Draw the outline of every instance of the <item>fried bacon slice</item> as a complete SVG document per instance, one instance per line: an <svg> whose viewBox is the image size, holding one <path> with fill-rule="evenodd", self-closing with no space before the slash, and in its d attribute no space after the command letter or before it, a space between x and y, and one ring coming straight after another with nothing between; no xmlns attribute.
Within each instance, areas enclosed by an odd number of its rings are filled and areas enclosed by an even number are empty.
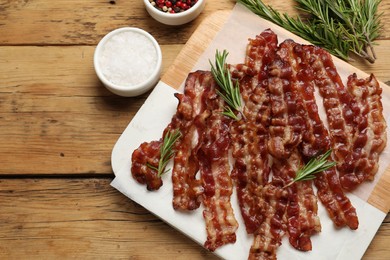
<svg viewBox="0 0 390 260"><path fill-rule="evenodd" d="M280 159L289 157L294 149L298 147L302 140L303 127L305 123L302 115L303 111L302 99L296 94L294 79L294 73L289 63L279 56L270 66L269 71L270 78L268 84L270 93L271 105L271 122L269 128L268 152L274 157ZM279 49L278 53L283 56L284 49Z"/></svg>
<svg viewBox="0 0 390 260"><path fill-rule="evenodd" d="M229 128L231 123L231 119L223 115L222 113L226 104L217 94L215 90L216 84L212 81L211 89L207 96L202 97L203 101L210 111L211 115L207 118L200 138L202 141L197 151L197 155L199 162L203 192L203 202L204 208L203 215L206 223L207 239L204 246L211 251L227 243L234 243L236 240L236 232L238 225L231 206L230 199L233 189L232 181L230 177L229 150L231 140L229 136ZM206 75L212 79L211 72Z"/></svg>
<svg viewBox="0 0 390 260"><path fill-rule="evenodd" d="M288 187L289 193L289 202L286 210L287 220L287 229L289 237L289 241L292 246L298 250L303 251L308 251L312 250L311 236L317 233L321 232L321 225L318 213L318 205L317 198L313 190L312 181L302 181ZM290 165L293 173L297 171L296 165Z"/></svg>
<svg viewBox="0 0 390 260"><path fill-rule="evenodd" d="M203 142L199 149L197 154L199 159L202 184L204 190L203 195L203 202L204 208L203 215L206 223L207 239L204 245L208 250L213 251L224 244L236 242L236 231L238 227L230 201L233 189L232 181L230 177L229 150L231 140L229 136L229 127L231 120L222 114L225 104L223 100L214 91L215 97L208 100L212 109L212 114L207 120L207 126L204 130L202 137Z"/></svg>
<svg viewBox="0 0 390 260"><path fill-rule="evenodd" d="M266 143L268 134L266 128L251 121L234 122L231 129L232 143L232 156L235 160L232 172L232 177L236 185L237 196L239 203L241 214L244 220L245 226L248 233L253 233L258 229L264 218L264 213L262 207L262 188L268 181L268 177L270 173L270 168L268 164L268 156ZM269 109L267 105L268 99L265 93L259 101L259 111L263 111L264 115L269 114ZM259 92L266 91L264 88L260 88L255 92Z"/></svg>
<svg viewBox="0 0 390 260"><path fill-rule="evenodd" d="M329 125L329 129L341 185L346 190L353 190L361 183L366 180L371 180L377 171L378 167L379 154L383 150L386 143L386 133L385 135L386 123L382 114L382 105L380 99L381 90L377 81L372 76L365 80L358 80L356 75L350 76L347 84L348 88L344 86L336 69L329 53L317 47L311 46L305 46L305 48L310 54L309 64L313 67L315 78L315 82L318 87L323 98ZM366 141L370 139L375 142L372 150L371 143Z"/></svg>
<svg viewBox="0 0 390 260"><path fill-rule="evenodd" d="M179 101L176 113L165 130L163 136L169 131L179 129L182 136L175 146L174 166L172 171L173 193L173 208L183 210L192 210L198 208L202 200L205 208L203 215L206 221L207 239L205 247L212 251L225 244L235 242L236 238L235 232L238 227L230 202L233 186L230 176L229 153L230 142L229 131L230 119L222 115L225 104L223 100L217 95L215 90L216 84L210 72L196 71L189 75L185 84L184 94L175 94ZM147 184L148 189L158 189L162 184L161 178L157 176L156 171L146 165L157 166L160 156L160 149L163 138L159 140L141 144L141 146L133 152L132 161L132 173L136 180L143 184ZM199 170L201 174L200 179L195 176Z"/></svg>
<svg viewBox="0 0 390 260"><path fill-rule="evenodd" d="M312 249L311 239L310 238L312 235L321 231L321 227L320 220L318 216L318 211L317 198L314 193L312 186L312 181L300 181L302 182L297 182L285 188L288 193L288 202L286 210L287 228L290 244L295 248L301 251L308 251ZM278 180L279 185L286 184L292 181L300 167L302 167L303 163L301 156L296 148L288 159L278 160L274 160L272 169L274 174L274 183Z"/></svg>
<svg viewBox="0 0 390 260"><path fill-rule="evenodd" d="M386 124L383 114L383 107L381 101L381 96L382 90L379 85L379 83L372 74L366 79L358 79L356 74L351 74L348 79L347 86L350 92L354 97L361 111L360 117L356 118L357 130L353 138L353 145L351 150L341 167L343 170L343 175L339 178L344 187L353 187L367 180L373 180L379 166L379 156L385 147L387 141Z"/></svg>
<svg viewBox="0 0 390 260"><path fill-rule="evenodd" d="M345 194L341 187L337 173L335 167L334 167L319 174L314 181L315 185L317 189L317 195L320 200L325 207L327 211L329 216L332 220L335 225L340 228L346 226L354 230L358 228L359 223L357 215L356 210L353 206L348 198Z"/></svg>
<svg viewBox="0 0 390 260"><path fill-rule="evenodd" d="M141 184L146 184L148 190L156 190L161 187L163 183L161 179L157 174L157 171L148 166L148 164L158 168L159 160L161 154L160 149L162 144L162 140L158 140L160 141L145 142L140 145L140 147L135 150L132 155L132 161L131 172L134 179Z"/></svg>
<svg viewBox="0 0 390 260"><path fill-rule="evenodd" d="M290 40L282 42L277 51L278 55L271 66L269 84L271 95L272 115L273 117L271 121L269 147L276 148L271 154L274 156L272 168L274 183L276 176L285 183L291 182L299 168L303 165L303 161L297 147L305 147L305 151L309 153L318 153L312 143L317 143L313 139L314 134L308 126L306 122L307 116L305 108L304 99L301 95L301 83L298 79L297 75L299 71L299 61L295 57L293 50L297 44ZM317 200L312 188L312 181L299 182L285 188L288 192L288 202L286 211L287 225L287 229L289 236L289 241L292 246L301 251L307 251L312 249L310 237L321 230L321 226L317 213ZM276 131L277 135L273 135Z"/></svg>
<svg viewBox="0 0 390 260"><path fill-rule="evenodd" d="M193 210L199 207L201 203L201 196L203 189L200 181L197 175L199 168L199 161L197 157L197 152L202 142L202 134L206 125L206 120L210 115L210 109L206 101L208 97L214 93L214 81L210 73L199 71L189 74L185 84L184 94L175 94L179 101L179 103L176 115L173 117L171 125L177 126L182 134L182 139L176 144L176 152L174 158L174 164L172 172L173 196L173 208L183 210Z"/></svg>
<svg viewBox="0 0 390 260"><path fill-rule="evenodd" d="M232 156L234 159L233 169L231 174L236 186L237 196L242 217L243 217L246 229L249 234L253 233L258 229L264 218L264 213L261 206L263 198L261 192L263 186L267 183L270 170L268 163L268 155L267 146L269 118L270 111L268 87L264 85L266 77L266 68L271 60L277 46L277 37L272 31L266 30L254 39L250 39L244 65L236 65L232 75L240 75L240 77L234 79L239 80L240 89L244 104L244 113L246 120L234 121L231 126L230 132L232 141Z"/></svg>
<svg viewBox="0 0 390 260"><path fill-rule="evenodd" d="M300 116L304 118L302 137L302 141L299 145L299 150L305 158L311 158L324 153L329 149L331 141L328 132L318 114L318 109L314 95L314 76L312 68L304 63L304 53L301 45L291 40L287 40L280 44L278 52L281 59L291 67L292 75L290 78L291 83L294 87L295 95L299 97L300 104Z"/></svg>
<svg viewBox="0 0 390 260"><path fill-rule="evenodd" d="M323 98L323 102L328 120L329 130L335 157L335 158L340 166L344 159L348 154L353 142L352 138L355 131L355 124L354 117L360 115L360 108L353 102L353 98L344 86L338 73L337 72L329 53L320 48L311 46L304 46L305 62L312 67L313 71L315 85L319 88L319 92Z"/></svg>
<svg viewBox="0 0 390 260"><path fill-rule="evenodd" d="M246 53L244 63L232 66L231 64L229 67L233 78L239 80L243 80L243 78L247 78L248 82L243 82L246 87L241 89L241 95L245 101L245 96L249 96L251 93L250 91L256 88L258 84L260 84L262 80L267 78L268 75L267 70L267 66L271 63L274 58L278 43L277 36L271 29L267 29L253 39L249 39L249 42L246 49Z"/></svg>
<svg viewBox="0 0 390 260"><path fill-rule="evenodd" d="M320 118L314 94L314 76L313 67L306 61L310 59L310 52L306 52L306 47L290 41L283 44L286 50L283 56L293 67L293 71L296 71L296 79L298 83L295 89L302 99L304 108L302 112L306 123L302 138L302 142L298 148L306 161L313 157L323 153L330 149L331 142L328 131ZM342 189L335 168L332 168L322 173L319 173L314 181L314 183L317 188L317 193L318 197L324 206L335 225L339 227L348 226L352 229L357 229L358 225L358 221L356 211Z"/></svg>
<svg viewBox="0 0 390 260"><path fill-rule="evenodd" d="M198 208L201 202L201 195L203 191L200 180L196 176L199 169L199 163L196 154L196 152L201 143L201 139L202 133L205 127L205 121L210 115L210 108L208 108L206 103L207 97L215 89L213 77L207 72L198 71L191 73L187 77L183 94L177 93L175 95L179 102L177 110L170 123L163 132L163 137L168 131L179 129L182 135L181 139L176 143L175 148L174 165L172 171L173 195L173 208L183 210L192 210ZM156 190L162 185L162 181L155 170L147 166L149 164L157 168L160 157L160 149L163 138L158 141L153 141L149 143L144 143L132 153L132 176L139 182L143 184L147 184L147 188L151 190Z"/></svg>
<svg viewBox="0 0 390 260"><path fill-rule="evenodd" d="M288 202L288 195L286 189L284 189L279 185L276 186L272 183L268 183L262 190L262 196L264 200L262 206L265 217L259 228L255 233L253 242L250 249L248 259L251 260L277 260L276 251L281 244L281 240L286 231L285 213Z"/></svg>

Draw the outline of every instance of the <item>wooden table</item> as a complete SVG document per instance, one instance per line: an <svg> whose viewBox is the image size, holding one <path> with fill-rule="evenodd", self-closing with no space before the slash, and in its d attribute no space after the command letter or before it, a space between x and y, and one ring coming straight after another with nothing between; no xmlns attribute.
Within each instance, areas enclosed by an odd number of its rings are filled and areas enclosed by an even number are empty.
<svg viewBox="0 0 390 260"><path fill-rule="evenodd" d="M41 0L21 1L2 0L0 4L0 219L0 259L53 258L77 258L184 259L216 259L213 255L155 217L120 193L109 185L114 176L110 164L111 151L116 141L149 94L133 98L123 98L112 94L104 88L97 78L93 68L92 58L96 44L108 32L119 27L132 26L141 28L151 33L161 45L163 54L164 73L198 25L208 16L218 10L231 10L236 1L208 1L205 10L195 21L183 26L171 27L160 24L148 16L141 1L105 1L87 0L83 1L67 0L49 1ZM383 13L384 27L376 48L379 59L372 65L359 61L351 63L369 73L374 72L380 80L386 82L390 81L390 0L383 0L380 9ZM366 253L364 259L388 259L390 255L390 219L388 215ZM279 10L294 15L293 0L278 1L267 1Z"/></svg>

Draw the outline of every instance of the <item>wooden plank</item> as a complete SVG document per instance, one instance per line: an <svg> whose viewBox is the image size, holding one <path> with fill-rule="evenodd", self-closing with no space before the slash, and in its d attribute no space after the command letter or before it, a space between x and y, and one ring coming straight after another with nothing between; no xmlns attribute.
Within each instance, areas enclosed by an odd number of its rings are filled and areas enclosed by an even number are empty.
<svg viewBox="0 0 390 260"><path fill-rule="evenodd" d="M386 222L384 222L379 229L376 235L372 241L371 244L368 248L363 258L365 260L375 259L378 260L385 260L389 259L390 254L390 250L389 246L390 242L390 223ZM389 215L386 216L389 217Z"/></svg>
<svg viewBox="0 0 390 260"><path fill-rule="evenodd" d="M79 258L108 259L112 258L141 259L158 259L162 255L168 259L214 259L212 255L193 242L128 199L109 186L110 179L47 179L43 180L35 179L0 180L0 202L1 208L0 221L1 225L0 234L0 259L58 259Z"/></svg>
<svg viewBox="0 0 390 260"><path fill-rule="evenodd" d="M80 257L106 259L110 258L143 259L158 259L162 256L166 259L218 259L210 253L171 227L162 222L143 208L122 195L109 185L111 179L100 178L96 179L63 179L0 179L0 203L1 207L0 220L1 225L0 234L0 259L34 259L69 258ZM388 214L363 259L387 259L390 254L390 219Z"/></svg>
<svg viewBox="0 0 390 260"><path fill-rule="evenodd" d="M114 95L104 88L95 74L92 63L94 47L90 46L48 47L14 46L2 46L0 50L0 95L0 118L2 122L2 129L0 133L0 156L2 160L0 167L0 174L62 174L111 173L110 157L113 146L134 115L145 100L147 95L131 98L125 98ZM163 74L182 48L182 45L163 45L162 50L164 58Z"/></svg>
<svg viewBox="0 0 390 260"><path fill-rule="evenodd" d="M161 24L149 16L144 7L143 1L105 1L87 0L83 1L69 0L50 1L44 0L35 0L31 1L0 1L0 45L63 45L67 44L88 45L95 45L105 34L114 29L129 26L141 28L149 32L157 39L160 44L184 44L195 29L201 22L203 18L218 10L231 10L236 1L208 1L204 10L198 18L192 22L188 24L180 26L169 26Z"/></svg>
<svg viewBox="0 0 390 260"><path fill-rule="evenodd" d="M0 113L1 125L0 138L1 174L21 175L36 174L104 174L111 173L109 158L113 146L119 136L145 99L147 94L137 98L124 98L118 97L105 90L95 76L92 66L92 56L94 47L103 35L113 29L124 26L136 26L151 32L163 46L164 73L173 61L190 35L206 17L218 10L230 10L236 1L208 1L206 8L198 19L187 25L176 27L162 25L149 18L142 6L142 1L63 1L32 0L28 1L16 1L6 0L0 2ZM168 259L217 259L209 253L125 197L109 186L110 179L4 179L0 180L0 259L87 258L104 258L159 259L163 256ZM377 51L379 58L375 65L361 63L357 66L367 72L373 72L383 81L390 81L388 51L389 26L385 26ZM389 257L390 228L388 215L363 259L385 259ZM266 1L279 10L294 13L291 0L274 2ZM382 0L381 8L385 24L389 24L390 0ZM63 45L91 45L67 47ZM51 48L45 45L60 45ZM28 45L40 45L43 47L33 47Z"/></svg>
<svg viewBox="0 0 390 260"><path fill-rule="evenodd" d="M146 98L148 94L134 98L123 98L113 95L102 86L95 74L92 64L94 46L44 46L40 47L28 46L1 46L0 51L0 72L0 116L3 123L0 135L0 155L3 159L0 168L0 174L61 174L110 173L111 169L109 161L111 150L117 139ZM374 72L381 81L390 81L390 76L387 71L390 66L390 59L381 58L374 66L362 62L355 65L368 72ZM164 68L163 73L167 72L169 66L175 59L183 45L162 45L164 61ZM184 65L176 68L177 73L168 78L176 81L184 79L189 68ZM390 41L380 41L377 51L379 57L386 57L390 45ZM227 15L221 15L221 20L226 19ZM216 19L215 27L221 21ZM26 160L30 163L19 163Z"/></svg>
<svg viewBox="0 0 390 260"><path fill-rule="evenodd" d="M69 0L50 1L44 0L22 1L13 1L8 0L0 2L0 45L32 45L83 44L94 45L108 32L119 27L130 26L142 28L152 33L161 44L174 43L183 45L203 19L214 12L220 10L231 10L236 1L207 1L205 9L195 21L182 26L166 26L155 21L146 12L142 1L103 1L87 0L83 1ZM390 0L383 0L379 8L383 13L382 20L384 25L381 35L381 39L390 39L390 33L390 9ZM279 1L264 0L265 3L270 5L280 12L289 14L294 17L297 13L294 7L295 1L291 0Z"/></svg>

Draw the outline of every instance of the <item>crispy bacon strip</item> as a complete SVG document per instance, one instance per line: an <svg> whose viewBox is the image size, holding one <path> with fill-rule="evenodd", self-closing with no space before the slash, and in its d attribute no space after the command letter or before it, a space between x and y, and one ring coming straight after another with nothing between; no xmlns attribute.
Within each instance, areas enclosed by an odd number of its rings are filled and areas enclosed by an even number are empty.
<svg viewBox="0 0 390 260"><path fill-rule="evenodd" d="M249 41L245 63L241 68L237 66L235 72L241 71L240 83L241 93L244 103L244 114L247 119L233 122L231 127L232 149L232 155L235 161L232 172L232 177L235 182L236 188L241 214L244 220L245 226L248 233L253 233L258 229L264 218L264 213L261 207L262 201L261 189L267 183L270 170L268 163L268 155L266 143L268 135L267 127L269 124L269 116L270 112L269 101L269 95L267 86L262 84L266 74L266 68L271 60L271 56L275 54L275 50L277 43L277 37L272 31L267 30Z"/></svg>
<svg viewBox="0 0 390 260"><path fill-rule="evenodd" d="M236 236L235 232L238 228L238 224L234 216L233 210L231 206L230 199L233 188L232 181L229 175L230 171L228 156L230 141L228 131L229 127L221 115L213 114L208 121L209 127L205 130L204 137L204 141L198 152L200 163L201 178L204 190L203 197L203 204L205 208L203 215L206 221L207 235L207 240L204 246L211 251L227 243L232 243L236 241Z"/></svg>
<svg viewBox="0 0 390 260"><path fill-rule="evenodd" d="M307 50L307 47L294 43L290 43L288 47L290 54L290 63L294 68L293 70L297 72L296 76L299 84L296 84L296 89L303 101L303 116L307 119L305 129L303 133L302 142L299 148L306 161L313 157L323 153L330 149L331 142L328 132L319 116L314 94L314 85L315 75L312 67L307 61L311 59L310 54ZM355 209L342 190L335 167L322 173L318 174L314 182L317 188L317 193L318 197L327 210L330 217L336 226L340 227L348 225L352 230L358 228L358 221Z"/></svg>
<svg viewBox="0 0 390 260"><path fill-rule="evenodd" d="M318 212L317 199L312 188L312 181L303 181L301 182L297 182L285 188L288 193L288 202L286 210L287 225L287 229L289 236L289 243L295 248L302 251L308 251L312 249L312 246L310 236L321 231L321 226L319 218L317 214ZM280 185L288 183L295 177L296 173L303 164L301 156L296 148L288 159L278 160L274 160L272 170L274 174L274 178L273 183L278 182Z"/></svg>
<svg viewBox="0 0 390 260"><path fill-rule="evenodd" d="M231 135L234 142L232 155L235 160L234 167L232 171L232 177L235 182L241 214L244 220L245 226L248 233L254 233L259 227L264 218L264 213L261 207L263 198L261 191L263 186L267 183L270 170L268 163L268 156L266 144L267 138L267 133L266 128L257 126L254 122L246 121L248 122L234 122L232 129ZM267 95L263 95L264 100L263 104L267 102ZM264 109L269 110L265 105Z"/></svg>
<svg viewBox="0 0 390 260"><path fill-rule="evenodd" d="M159 159L161 155L160 148L162 144L162 139L158 141L153 141L149 143L145 142L140 145L140 147L135 150L132 155L132 160L131 173L135 180L141 184L146 184L148 190L156 190L160 188L163 183L161 179L157 174L157 172L148 166L148 164L158 167Z"/></svg>
<svg viewBox="0 0 390 260"><path fill-rule="evenodd" d="M210 115L210 108L207 107L206 100L211 91L214 91L214 81L209 72L198 71L189 74L185 82L184 94L175 93L179 102L176 113L172 118L171 122L164 131L163 136L169 131L176 129L180 130L182 136L175 146L175 151L174 164L172 172L173 192L173 205L174 209L191 210L198 208L201 202L200 196L203 190L200 181L196 176L199 169L199 163L196 156L196 152L201 142L201 134L205 126L205 121ZM160 155L160 149L163 138L158 141L153 141L149 143L144 143L132 153L132 174L135 179L142 184L147 184L148 190L156 190L162 185L162 181L155 170L147 166L147 163L157 168Z"/></svg>
<svg viewBox="0 0 390 260"><path fill-rule="evenodd" d="M164 131L164 135L169 131L179 128L182 136L175 146L174 166L172 171L173 193L173 208L184 210L191 210L199 207L202 196L205 208L204 215L208 236L205 247L212 251L224 244L235 242L236 238L235 232L238 227L230 202L230 197L232 193L232 181L229 175L230 169L228 158L228 149L230 145L229 129L230 120L221 114L225 105L222 99L218 97L215 90L216 84L210 72L197 71L189 75L186 81L184 94L175 94L179 101L177 111L170 123ZM160 154L161 140L142 144L133 154L132 174L139 182L146 183L148 187L155 184L157 190L163 183L154 170L147 166L147 163L157 167ZM200 180L195 177L199 169L201 173Z"/></svg>
<svg viewBox="0 0 390 260"><path fill-rule="evenodd" d="M324 105L329 126L329 131L332 141L332 145L334 153L334 157L337 162L337 168L341 176L344 175L345 171L342 166L346 158L348 157L353 146L353 136L355 135L356 127L356 118L361 116L360 108L349 91L343 84L329 53L318 47L310 46L304 46L305 51L308 53L306 57L308 65L312 66L315 77L314 78L314 82L319 89L320 93L323 98ZM348 187L344 185L343 188L348 189L353 189L352 185Z"/></svg>
<svg viewBox="0 0 390 260"><path fill-rule="evenodd" d="M231 73L233 79L243 80L243 78L247 78L247 80L252 84L245 83L246 87L247 88L241 89L243 98L251 94L251 90L255 89L260 82L267 77L267 66L271 63L274 58L277 45L277 35L271 30L269 29L264 31L259 35L256 36L255 39L250 39L246 49L246 54L244 64L239 64L234 66L230 66Z"/></svg>
<svg viewBox="0 0 390 260"><path fill-rule="evenodd" d="M335 167L332 168L317 175L316 179L314 181L315 185L317 188L317 195L320 200L325 207L327 211L329 216L337 227L342 227L347 226L354 230L358 228L359 223L355 208L353 206L348 198L345 194L341 187Z"/></svg>
<svg viewBox="0 0 390 260"><path fill-rule="evenodd" d="M200 181L196 176L199 169L199 162L196 154L202 141L202 132L204 131L206 119L210 116L210 109L206 101L208 97L214 93L214 81L209 72L198 71L189 74L185 84L184 94L176 94L179 102L177 113L173 119L172 125L177 125L182 135L182 140L177 144L172 173L173 193L173 208L183 210L192 210L198 208L201 202L202 187Z"/></svg>
<svg viewBox="0 0 390 260"><path fill-rule="evenodd" d="M302 57L305 53L303 52L302 45L296 43L291 40L287 40L281 44L278 52L282 60L291 66L292 76L290 79L293 85L295 93L301 102L300 105L300 116L308 120L304 120L302 136L302 141L299 145L299 150L305 158L311 158L324 153L329 149L331 141L328 132L318 114L318 109L314 95L314 76L312 68L304 63Z"/></svg>
<svg viewBox="0 0 390 260"><path fill-rule="evenodd" d="M265 218L258 229L255 233L254 239L250 249L248 259L250 260L263 259L276 260L276 252L281 243L281 239L286 231L285 214L288 201L288 194L285 188L284 190L281 185L275 185L272 183L267 183L262 190L262 195L263 199L262 208L263 209Z"/></svg>
<svg viewBox="0 0 390 260"><path fill-rule="evenodd" d="M229 128L232 120L222 114L226 104L213 90L212 95L209 95L205 101L212 112L206 123L207 126L202 134L202 143L197 153L199 159L202 185L204 190L203 195L203 204L205 208L203 214L206 223L207 239L204 246L211 251L227 243L234 243L236 240L236 232L238 225L231 206L230 199L233 189L232 181L230 177L229 150L231 140L229 136Z"/></svg>
<svg viewBox="0 0 390 260"><path fill-rule="evenodd" d="M303 181L290 186L289 191L291 195L290 197L286 215L288 220L287 224L287 228L289 236L289 241L292 246L298 250L303 251L308 251L312 250L311 236L321 231L321 224L318 215L318 209L317 198L312 187L312 181ZM294 168L294 174L297 170L295 165L290 165L293 170Z"/></svg>
<svg viewBox="0 0 390 260"><path fill-rule="evenodd" d="M359 107L353 102L353 98L343 84L332 61L330 54L320 48L311 46L304 46L304 51L308 53L305 57L307 60L308 65L312 67L314 76L314 81L319 90L322 97L328 121L330 135L332 140L335 157L340 166L344 159L348 154L353 142L352 137L355 131L355 125L354 117L359 116L360 112Z"/></svg>
<svg viewBox="0 0 390 260"><path fill-rule="evenodd" d="M301 143L304 123L304 119L302 115L303 109L301 98L296 93L293 77L293 72L289 63L279 57L270 65L270 76L268 85L269 85L271 104L271 121L269 129L270 138L268 142L268 149L270 154L274 157L280 159L289 157L294 149ZM281 49L279 52L285 50Z"/></svg>
<svg viewBox="0 0 390 260"><path fill-rule="evenodd" d="M329 124L329 129L333 147L341 184L344 189L349 190L353 190L361 183L366 180L372 179L377 170L378 155L383 149L386 142L378 141L373 150L368 146L372 145L367 141L369 137L373 140L379 140L383 138L386 126L383 116L376 116L382 114L382 105L380 101L380 89L378 84L374 78L370 78L366 80L358 80L352 76L349 80L349 91L343 84L332 61L330 54L320 48L311 46L305 46L305 48L310 54L309 64L314 68L315 82L318 87L323 98ZM359 101L359 93L367 93ZM371 108L374 112L375 116L369 117ZM370 172L364 175L363 167ZM375 130L377 133L375 138L373 133ZM371 101L371 105L364 105L370 103ZM363 158L372 158L367 160Z"/></svg>
<svg viewBox="0 0 390 260"><path fill-rule="evenodd" d="M278 55L271 67L271 77L269 80L273 108L272 109L273 115L277 118L272 118L270 129L270 139L268 143L274 157L272 169L274 176L277 176L286 183L292 181L303 162L297 148L302 145L306 147L313 143L312 138L313 133L307 133L309 130L304 119L306 114L303 98L299 93L300 83L297 77L298 69L298 62L294 55L293 49L297 44L290 40L281 43L277 52ZM313 234L320 231L321 227L319 219L317 215L317 200L313 192L312 185L312 181L295 183L291 186L286 188L289 192L286 216L287 214L287 228L289 235L290 244L299 250L306 251L311 250L312 247L310 237ZM281 109L274 109L276 103ZM290 142L292 136L294 142Z"/></svg>
<svg viewBox="0 0 390 260"><path fill-rule="evenodd" d="M376 78L372 75L366 79L358 79L356 73L349 76L347 84L349 91L351 92L360 108L361 113L360 117L356 119L357 129L353 138L353 145L351 150L341 167L344 173L340 178L342 185L348 187L357 185L364 181L373 179L378 169L379 165L378 161L380 153L382 152L386 144L387 139L386 128L386 123L383 116L383 109L381 101L381 95L382 91Z"/></svg>

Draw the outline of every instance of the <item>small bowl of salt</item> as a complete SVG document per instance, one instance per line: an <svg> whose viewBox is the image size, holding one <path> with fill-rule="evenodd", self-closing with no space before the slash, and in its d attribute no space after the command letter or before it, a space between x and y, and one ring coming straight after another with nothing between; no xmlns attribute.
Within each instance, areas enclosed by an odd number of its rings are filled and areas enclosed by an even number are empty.
<svg viewBox="0 0 390 260"><path fill-rule="evenodd" d="M107 89L116 94L121 96L130 97L141 95L151 89L156 84L160 77L162 62L162 56L160 47L156 40L148 33L142 29L131 27L124 27L112 31L102 38L95 49L94 58L94 66L97 75Z"/></svg>

